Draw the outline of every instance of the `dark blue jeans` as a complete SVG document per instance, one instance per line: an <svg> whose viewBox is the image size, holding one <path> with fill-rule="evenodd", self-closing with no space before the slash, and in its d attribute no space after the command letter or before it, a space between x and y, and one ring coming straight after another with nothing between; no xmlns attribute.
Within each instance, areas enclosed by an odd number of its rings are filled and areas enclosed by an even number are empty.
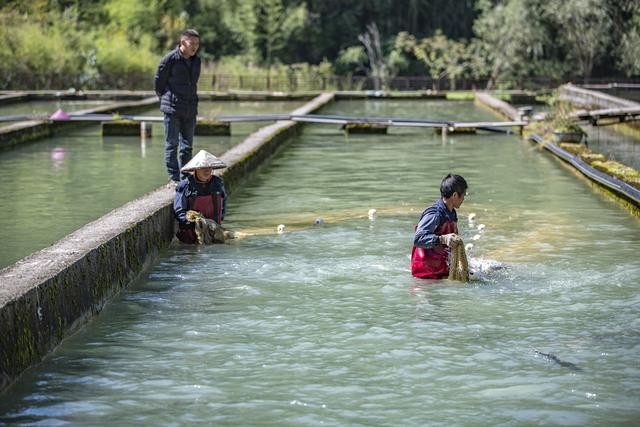
<svg viewBox="0 0 640 427"><path fill-rule="evenodd" d="M165 141L165 163L170 180L177 181L181 179L180 173L180 169L191 160L192 156L193 137L196 123L196 116L189 116L185 117L164 113L164 119ZM182 177L187 176L184 173Z"/></svg>

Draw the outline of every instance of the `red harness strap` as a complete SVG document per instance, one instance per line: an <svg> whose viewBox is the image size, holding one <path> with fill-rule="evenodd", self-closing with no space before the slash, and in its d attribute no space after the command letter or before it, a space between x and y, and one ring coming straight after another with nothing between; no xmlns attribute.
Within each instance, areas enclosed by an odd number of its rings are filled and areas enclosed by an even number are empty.
<svg viewBox="0 0 640 427"><path fill-rule="evenodd" d="M218 192L214 195L205 195L189 197L187 201L188 202L189 210L194 210L203 214L206 218L215 220L218 224L222 224L222 208L223 204L222 195ZM193 244L197 243L197 238L193 228L183 228L181 227L176 235L181 242L186 243Z"/></svg>
<svg viewBox="0 0 640 427"><path fill-rule="evenodd" d="M448 259L449 251L448 246L437 244L432 248L428 249L413 247L411 259L412 276L424 279L442 279L448 277L449 273ZM447 221L439 226L435 231L437 236L453 233L458 233L457 224L453 221Z"/></svg>

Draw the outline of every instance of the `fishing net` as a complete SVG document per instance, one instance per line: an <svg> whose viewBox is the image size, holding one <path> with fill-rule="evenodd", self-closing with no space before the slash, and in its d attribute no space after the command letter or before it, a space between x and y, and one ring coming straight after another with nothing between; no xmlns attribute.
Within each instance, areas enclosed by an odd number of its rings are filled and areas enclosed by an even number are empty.
<svg viewBox="0 0 640 427"><path fill-rule="evenodd" d="M226 239L233 238L235 234L230 230L226 230L215 221L204 217L200 212L189 210L186 214L187 220L195 224L195 233L197 238L198 244L224 243Z"/></svg>
<svg viewBox="0 0 640 427"><path fill-rule="evenodd" d="M469 277L469 267L463 240L459 235L452 234L450 235L446 235L444 243L450 247L449 270L449 274L448 279L458 281L468 281Z"/></svg>

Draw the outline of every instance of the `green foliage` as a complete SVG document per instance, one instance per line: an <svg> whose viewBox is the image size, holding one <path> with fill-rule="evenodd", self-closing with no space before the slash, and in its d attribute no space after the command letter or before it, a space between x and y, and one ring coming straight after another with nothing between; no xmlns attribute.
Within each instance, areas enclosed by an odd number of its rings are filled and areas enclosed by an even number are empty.
<svg viewBox="0 0 640 427"><path fill-rule="evenodd" d="M618 64L628 77L640 74L640 4L634 2L634 6L629 8L632 16L627 24L621 37L621 43L617 50L618 56Z"/></svg>
<svg viewBox="0 0 640 427"><path fill-rule="evenodd" d="M239 41L243 54L251 56L256 62L263 63L268 67L279 59L279 55L283 50L291 38L296 36L304 27L307 21L307 11L305 2L299 5L285 6L281 0L246 0L238 3L236 8L225 9L221 20L228 22L232 32L232 37Z"/></svg>
<svg viewBox="0 0 640 427"><path fill-rule="evenodd" d="M426 75L436 80L468 78L479 80L489 78L491 88L525 87L532 76L545 76L557 79L580 75L640 74L640 3L636 0L411 0L399 3L387 0L348 2L336 0L97 0L80 2L76 0L6 0L0 4L0 38L5 48L0 53L0 89L86 87L125 87L150 89L157 60L177 43L178 35L187 27L196 28L201 34L201 55L206 64L216 61L231 75L258 75L270 84L280 79L288 80L287 87L310 85L301 81L319 75L318 87L338 85L321 70L330 69L345 77L365 75L374 77L378 85L397 75ZM368 28L374 21L377 25L378 40Z"/></svg>
<svg viewBox="0 0 640 427"><path fill-rule="evenodd" d="M341 75L342 74L351 71L359 72L362 71L366 71L367 56L363 46L352 46L345 49L341 50L337 59L336 64Z"/></svg>
<svg viewBox="0 0 640 427"><path fill-rule="evenodd" d="M200 47L199 54L204 61L208 62L219 59L224 56L231 55L236 55L244 49L236 28L230 18L232 14L227 2L216 0L200 0L196 3L200 6L189 15L188 24L184 24L182 28L178 32L178 27L183 24L175 21L175 15L166 14L165 22L174 17L173 30L174 37L168 40L165 49L170 49L177 39L177 34L188 25L198 30L200 35ZM187 17L186 12L180 14L180 16Z"/></svg>
<svg viewBox="0 0 640 427"><path fill-rule="evenodd" d="M262 0L257 2L254 9L256 17L256 24L253 29L256 36L257 48L264 63L269 67L273 62L274 57L285 45L287 40L300 29L304 26L306 20L307 12L305 4L298 6L285 8L282 4L282 0Z"/></svg>
<svg viewBox="0 0 640 427"><path fill-rule="evenodd" d="M439 29L433 36L418 40L412 35L405 32L399 33L395 40L395 44L397 51L411 54L421 62L434 82L434 89L436 82L443 78L450 78L452 88L455 88L455 80L462 77L479 77L486 68L483 61L475 59L473 54L476 44L467 44L464 40L458 41L447 38Z"/></svg>
<svg viewBox="0 0 640 427"><path fill-rule="evenodd" d="M550 37L551 33L544 18L544 0L507 0L494 5L490 0L481 0L477 3L481 11L481 16L474 22L474 29L480 44L477 49L484 54L489 67L490 88L500 81L507 87L528 77L536 74L550 52L552 41Z"/></svg>
<svg viewBox="0 0 640 427"><path fill-rule="evenodd" d="M572 109L570 104L561 101L556 90L549 98L548 102L550 109L545 118L546 126L552 130L558 132L575 132L584 133L580 126L570 116Z"/></svg>
<svg viewBox="0 0 640 427"><path fill-rule="evenodd" d="M619 50L620 54L619 63L620 67L628 77L640 74L640 24L638 27L632 28L627 32L623 36Z"/></svg>
<svg viewBox="0 0 640 427"><path fill-rule="evenodd" d="M467 101L472 101L475 99L475 95L473 91L457 91L455 92L447 92L446 97L448 100Z"/></svg>
<svg viewBox="0 0 640 427"><path fill-rule="evenodd" d="M49 21L37 22L16 13L5 13L0 16L0 40L5 48L0 51L0 73L3 77L0 84L4 88L24 87L35 88L64 87L75 85L82 70L84 61L82 53L86 46L86 41L81 35L70 30L74 25L73 16L65 16L57 15Z"/></svg>
<svg viewBox="0 0 640 427"><path fill-rule="evenodd" d="M206 71L221 77L214 82L211 82L211 86L206 82L201 82L198 87L202 90L219 90L224 91L240 87L246 90L267 90L284 92L330 90L337 90L334 78L335 73L331 63L326 60L317 65L302 63L285 65L281 64L274 64L269 69L254 65L250 56L228 56L209 67Z"/></svg>
<svg viewBox="0 0 640 427"><path fill-rule="evenodd" d="M159 56L152 53L153 40L150 36L144 35L135 44L124 32L120 31L114 34L110 34L108 38L102 37L95 39L95 65L98 77L92 85L117 89L122 88L128 88L145 89L150 87L155 70L159 61Z"/></svg>
<svg viewBox="0 0 640 427"><path fill-rule="evenodd" d="M608 12L608 2L604 0L551 0L547 2L545 10L560 31L558 33L560 41L566 48L570 61L576 64L579 71L585 77L589 77L597 61L604 53L611 41L610 33L611 21Z"/></svg>

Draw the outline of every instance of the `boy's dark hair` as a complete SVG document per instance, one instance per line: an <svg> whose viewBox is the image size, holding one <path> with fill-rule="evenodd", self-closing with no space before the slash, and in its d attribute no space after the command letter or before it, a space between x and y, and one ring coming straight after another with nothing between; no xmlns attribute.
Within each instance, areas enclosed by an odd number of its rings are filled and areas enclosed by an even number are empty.
<svg viewBox="0 0 640 427"><path fill-rule="evenodd" d="M440 192L442 197L448 198L452 196L454 192L456 192L461 195L465 194L468 187L466 180L462 176L454 174L449 174L441 181Z"/></svg>
<svg viewBox="0 0 640 427"><path fill-rule="evenodd" d="M189 38L193 37L194 38L198 38L199 40L200 36L199 33L194 29L187 29L181 33L180 39L189 37Z"/></svg>

